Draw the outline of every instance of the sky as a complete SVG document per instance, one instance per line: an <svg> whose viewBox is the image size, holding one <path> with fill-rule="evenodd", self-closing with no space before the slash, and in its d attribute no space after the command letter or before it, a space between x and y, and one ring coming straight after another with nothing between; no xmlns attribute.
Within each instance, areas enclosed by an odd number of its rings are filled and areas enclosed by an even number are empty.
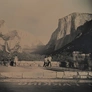
<svg viewBox="0 0 92 92"><path fill-rule="evenodd" d="M58 26L58 20L63 17L74 12L85 13L92 13L92 0L0 0L0 20L5 20L6 25L10 28L16 29L20 29L26 31L35 35L36 36L45 44L50 40L51 35L55 30Z"/></svg>

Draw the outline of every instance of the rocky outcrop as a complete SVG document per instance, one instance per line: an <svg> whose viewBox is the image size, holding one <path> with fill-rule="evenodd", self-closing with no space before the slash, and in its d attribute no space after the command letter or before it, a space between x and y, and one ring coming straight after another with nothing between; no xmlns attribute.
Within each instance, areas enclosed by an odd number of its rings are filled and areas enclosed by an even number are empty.
<svg viewBox="0 0 92 92"><path fill-rule="evenodd" d="M73 13L63 18L59 19L58 27L53 33L50 40L46 46L46 48L48 52L52 52L58 50L62 48L73 41L77 38L80 38L82 34L82 32L85 30L82 30L86 27L84 25L83 27L84 24L91 20L92 20L92 14L82 13ZM79 28L82 26L82 29ZM87 27L86 30L88 31L90 30L87 30Z"/></svg>

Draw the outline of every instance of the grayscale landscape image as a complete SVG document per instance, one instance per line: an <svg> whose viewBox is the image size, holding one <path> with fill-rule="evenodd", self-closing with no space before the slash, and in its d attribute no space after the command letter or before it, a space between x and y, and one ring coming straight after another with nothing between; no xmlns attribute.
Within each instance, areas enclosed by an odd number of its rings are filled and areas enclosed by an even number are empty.
<svg viewBox="0 0 92 92"><path fill-rule="evenodd" d="M90 0L0 0L0 92L81 92L79 91L87 92L91 92L92 90L92 7L91 5L92 1Z"/></svg>

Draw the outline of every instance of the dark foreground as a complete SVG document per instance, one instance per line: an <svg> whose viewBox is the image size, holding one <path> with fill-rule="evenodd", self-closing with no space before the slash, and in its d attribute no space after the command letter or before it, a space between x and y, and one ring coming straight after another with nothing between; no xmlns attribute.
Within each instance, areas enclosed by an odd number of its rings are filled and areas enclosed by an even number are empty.
<svg viewBox="0 0 92 92"><path fill-rule="evenodd" d="M33 82L17 82L15 83L16 82L12 83L7 82L9 83L1 82L0 83L0 92L92 92L92 83L47 83L35 82L31 83Z"/></svg>

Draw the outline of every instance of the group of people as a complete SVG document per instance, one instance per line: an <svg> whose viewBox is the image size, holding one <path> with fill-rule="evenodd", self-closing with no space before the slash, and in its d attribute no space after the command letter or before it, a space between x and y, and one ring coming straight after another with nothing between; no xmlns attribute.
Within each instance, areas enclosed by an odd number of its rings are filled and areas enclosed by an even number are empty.
<svg viewBox="0 0 92 92"><path fill-rule="evenodd" d="M52 58L51 56L45 56L44 61L43 67L51 66L50 67L52 66L51 62Z"/></svg>
<svg viewBox="0 0 92 92"><path fill-rule="evenodd" d="M7 66L18 66L18 56L16 54L14 57L10 58L5 58L7 59L3 58L2 61L2 65ZM52 66L51 61L52 61L52 57L50 56L45 56L44 61L43 67L51 67Z"/></svg>
<svg viewBox="0 0 92 92"><path fill-rule="evenodd" d="M2 61L2 65L6 66L10 66L8 65L13 66L17 66L18 64L18 58L16 54L13 58L3 58Z"/></svg>

